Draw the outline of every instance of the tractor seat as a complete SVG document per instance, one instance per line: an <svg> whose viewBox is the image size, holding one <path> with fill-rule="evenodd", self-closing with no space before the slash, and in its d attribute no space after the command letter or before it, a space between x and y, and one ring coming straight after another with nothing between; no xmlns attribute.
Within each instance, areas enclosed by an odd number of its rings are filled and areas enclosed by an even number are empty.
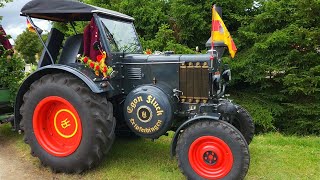
<svg viewBox="0 0 320 180"><path fill-rule="evenodd" d="M83 34L79 34L67 38L64 45L60 58L58 63L66 65L66 64L75 63L77 58L77 55L83 53Z"/></svg>

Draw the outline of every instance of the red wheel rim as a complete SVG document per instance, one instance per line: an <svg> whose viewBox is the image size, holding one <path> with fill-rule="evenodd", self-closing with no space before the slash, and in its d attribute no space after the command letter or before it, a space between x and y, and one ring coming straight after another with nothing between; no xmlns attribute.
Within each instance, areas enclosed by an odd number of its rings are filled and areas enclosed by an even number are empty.
<svg viewBox="0 0 320 180"><path fill-rule="evenodd" d="M82 136L82 130L81 121L79 116L76 110L71 103L64 99L60 97L54 96L50 96L40 101L36 108L34 112L33 119L33 125L34 133L38 142L45 151L54 156L61 157L65 157L70 155L75 152L80 144Z"/></svg>
<svg viewBox="0 0 320 180"><path fill-rule="evenodd" d="M233 165L233 156L231 151L228 145L222 140L216 137L210 136L204 136L195 140L191 145L189 149L189 162L192 168L197 174L203 178L208 179L220 179L226 176L230 171Z"/></svg>

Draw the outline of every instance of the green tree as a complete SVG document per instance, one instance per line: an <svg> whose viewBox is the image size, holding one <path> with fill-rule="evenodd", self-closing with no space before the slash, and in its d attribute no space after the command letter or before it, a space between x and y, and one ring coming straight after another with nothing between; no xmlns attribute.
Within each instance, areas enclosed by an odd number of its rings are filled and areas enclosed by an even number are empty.
<svg viewBox="0 0 320 180"><path fill-rule="evenodd" d="M194 47L199 46L203 48L205 43L211 35L212 8L212 0L201 0L197 1L187 0L170 0L170 23L173 28L175 32L175 36L179 43L181 43L190 47ZM227 26L229 30L232 34L243 24L248 23L248 16L255 14L257 10L254 6L254 0L244 0L240 1L230 0L226 0L222 1L217 1L216 5L222 7L223 11L223 15L222 18Z"/></svg>
<svg viewBox="0 0 320 180"><path fill-rule="evenodd" d="M38 37L35 33L31 32L26 29L22 34L18 35L18 36L15 42L15 48L22 56L26 63L36 63L36 55L37 53L40 54L43 48L41 43Z"/></svg>
<svg viewBox="0 0 320 180"><path fill-rule="evenodd" d="M164 24L160 26L159 30L156 34L154 39L150 40L144 40L142 37L141 40L142 46L147 49L155 50L160 51L173 51L178 54L191 54L195 53L195 52L187 47L176 42L176 40L174 36L174 31L169 28L171 27L167 24Z"/></svg>
<svg viewBox="0 0 320 180"><path fill-rule="evenodd" d="M262 2L260 9L261 13L255 16L250 17L250 23L239 28L238 33L238 40L241 42L239 48L240 51L237 59L231 61L235 76L236 75L234 88L238 90L246 89L247 94L253 94L261 105L271 113L278 128L287 132L305 134L311 133L320 134L320 45L320 0L270 0Z"/></svg>
<svg viewBox="0 0 320 180"><path fill-rule="evenodd" d="M112 2L109 8L129 15L135 18L135 25L139 36L144 38L145 40L149 40L153 39L158 31L159 27L163 24L167 24L169 19L168 12L168 1L160 0L124 0L120 1L116 1Z"/></svg>
<svg viewBox="0 0 320 180"><path fill-rule="evenodd" d="M11 0L0 0L0 8L4 6L6 2L7 3L13 1Z"/></svg>
<svg viewBox="0 0 320 180"><path fill-rule="evenodd" d="M11 55L11 52L7 50L1 49L4 47L0 45L0 49L4 52L0 54L0 88L6 88L10 90L10 99L12 103L13 103L15 99L16 93L20 85L21 80L24 78L24 67L25 63L23 62L22 58L17 55L18 54Z"/></svg>

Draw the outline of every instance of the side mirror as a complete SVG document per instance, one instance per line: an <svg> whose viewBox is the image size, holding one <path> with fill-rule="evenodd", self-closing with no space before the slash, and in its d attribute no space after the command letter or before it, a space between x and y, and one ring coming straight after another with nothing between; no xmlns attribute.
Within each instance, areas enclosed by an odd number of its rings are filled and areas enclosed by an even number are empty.
<svg viewBox="0 0 320 180"><path fill-rule="evenodd" d="M223 78L225 82L227 82L231 81L232 77L231 79L231 71L228 65L225 65L224 69L225 69L223 73L222 74L222 78Z"/></svg>
<svg viewBox="0 0 320 180"><path fill-rule="evenodd" d="M93 49L96 50L96 51L101 49L100 42L96 41L93 43Z"/></svg>
<svg viewBox="0 0 320 180"><path fill-rule="evenodd" d="M227 82L231 81L231 70L229 69L230 70L225 70L222 75L223 79Z"/></svg>

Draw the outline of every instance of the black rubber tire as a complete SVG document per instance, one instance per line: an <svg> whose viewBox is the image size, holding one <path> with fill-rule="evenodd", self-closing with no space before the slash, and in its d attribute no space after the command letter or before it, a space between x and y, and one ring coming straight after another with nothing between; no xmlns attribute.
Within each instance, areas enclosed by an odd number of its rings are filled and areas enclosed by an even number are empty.
<svg viewBox="0 0 320 180"><path fill-rule="evenodd" d="M221 119L222 120L227 122L231 124L239 130L242 134L246 140L246 141L249 145L252 141L254 137L255 129L255 127L253 119L248 111L240 105L234 104L235 105L237 110L235 115L226 115L222 114ZM222 103L226 102L227 103L231 103L228 101L223 101Z"/></svg>
<svg viewBox="0 0 320 180"><path fill-rule="evenodd" d="M220 139L224 141L229 147L233 155L233 163L232 168L228 174L222 179L231 180L239 180L244 179L248 171L250 162L249 148L244 138L240 132L234 127L228 123L223 121L211 121L207 120L194 123L184 130L179 137L178 142L176 148L176 152L179 166L185 176L189 179L196 180L200 179L204 179L197 174L192 168L189 161L188 157L189 149L192 143L197 139L203 136L212 136Z"/></svg>
<svg viewBox="0 0 320 180"><path fill-rule="evenodd" d="M113 114L113 105L102 95L95 94L80 80L72 75L60 73L62 74L52 74L43 76L42 78L32 84L29 91L24 95L23 99L24 103L20 109L20 113L22 116L21 125L25 132L24 137L25 142L31 147L31 154L40 159L42 165L50 167L53 172L74 173L80 173L95 166L101 161L103 157L110 149L115 138L114 131L116 123ZM49 96L58 96L63 98L70 102L74 106L78 113L82 124L82 138L79 146L71 155L64 157L57 157L50 154L40 146L34 134L33 125L32 121L35 108L40 101Z"/></svg>
<svg viewBox="0 0 320 180"><path fill-rule="evenodd" d="M130 129L125 121L123 106L124 106L124 102L126 98L125 96L117 96L119 97L114 97L112 100L112 102L114 106L114 117L116 118L116 122L117 124L115 129L115 133L116 137L123 138L134 139L138 139L141 137L137 135Z"/></svg>
<svg viewBox="0 0 320 180"><path fill-rule="evenodd" d="M254 137L255 130L255 126L253 120L253 119L247 110L239 105L236 105L238 110L236 116L236 118L230 123L234 126L240 131L246 140L246 141L249 145L252 141Z"/></svg>

